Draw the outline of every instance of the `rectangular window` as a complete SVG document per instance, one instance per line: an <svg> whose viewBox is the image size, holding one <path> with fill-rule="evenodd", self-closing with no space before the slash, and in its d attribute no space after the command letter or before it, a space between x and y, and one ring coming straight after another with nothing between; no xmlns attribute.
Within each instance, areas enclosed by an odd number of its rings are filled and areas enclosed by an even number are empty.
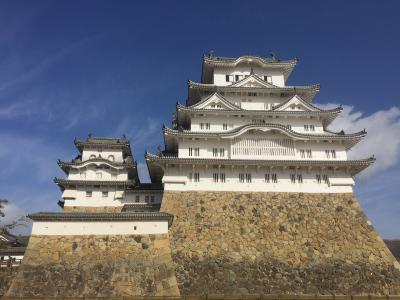
<svg viewBox="0 0 400 300"><path fill-rule="evenodd" d="M244 173L239 173L239 181L240 183L244 183Z"/></svg>
<svg viewBox="0 0 400 300"><path fill-rule="evenodd" d="M310 131L314 132L315 130L315 126L313 125L309 125L309 127Z"/></svg>
<svg viewBox="0 0 400 300"><path fill-rule="evenodd" d="M213 157L217 157L218 155L218 148L213 148Z"/></svg>
<svg viewBox="0 0 400 300"><path fill-rule="evenodd" d="M301 158L305 158L305 151L306 150L302 149L301 148L300 153Z"/></svg>
<svg viewBox="0 0 400 300"><path fill-rule="evenodd" d="M335 159L336 157L336 151L335 150L331 150L331 157Z"/></svg>
<svg viewBox="0 0 400 300"><path fill-rule="evenodd" d="M257 96L257 93L255 92L248 92L248 96L255 97L253 96Z"/></svg>
<svg viewBox="0 0 400 300"><path fill-rule="evenodd" d="M230 78L229 75L226 75L226 82L230 82Z"/></svg>
<svg viewBox="0 0 400 300"><path fill-rule="evenodd" d="M140 197L141 196L137 195L135 197L135 202L138 202L136 203L140 202Z"/></svg>
<svg viewBox="0 0 400 300"><path fill-rule="evenodd" d="M290 174L290 179L292 184L293 184L297 181L296 180L295 174Z"/></svg>
<svg viewBox="0 0 400 300"><path fill-rule="evenodd" d="M200 123L200 129L203 130L204 128L204 123Z"/></svg>
<svg viewBox="0 0 400 300"><path fill-rule="evenodd" d="M199 148L197 147L198 148L194 148L194 156L199 156Z"/></svg>
<svg viewBox="0 0 400 300"><path fill-rule="evenodd" d="M86 191L86 197L92 197L92 191Z"/></svg>
<svg viewBox="0 0 400 300"><path fill-rule="evenodd" d="M263 76L264 80L265 81L269 83L272 83L272 76Z"/></svg>
<svg viewBox="0 0 400 300"><path fill-rule="evenodd" d="M251 183L252 179L252 178L250 173L246 173L246 181L247 183Z"/></svg>
<svg viewBox="0 0 400 300"><path fill-rule="evenodd" d="M225 183L226 179L225 173L220 173L220 181L223 183Z"/></svg>
<svg viewBox="0 0 400 300"><path fill-rule="evenodd" d="M330 156L330 151L329 150L325 150L326 158L328 158L329 160Z"/></svg>
<svg viewBox="0 0 400 300"><path fill-rule="evenodd" d="M200 178L199 173L194 173L194 182L199 182Z"/></svg>
<svg viewBox="0 0 400 300"><path fill-rule="evenodd" d="M206 130L210 130L210 123L205 123L205 128Z"/></svg>
<svg viewBox="0 0 400 300"><path fill-rule="evenodd" d="M308 125L304 125L304 131L309 131L309 126Z"/></svg>
<svg viewBox="0 0 400 300"><path fill-rule="evenodd" d="M265 183L270 183L270 174L265 174Z"/></svg>
<svg viewBox="0 0 400 300"><path fill-rule="evenodd" d="M307 158L312 158L312 153L311 149L308 149L307 152Z"/></svg>
<svg viewBox="0 0 400 300"><path fill-rule="evenodd" d="M292 128L292 126L290 125L286 125L287 129L291 130Z"/></svg>
<svg viewBox="0 0 400 300"><path fill-rule="evenodd" d="M102 191L102 197L106 197L104 198L108 197L108 191Z"/></svg>
<svg viewBox="0 0 400 300"><path fill-rule="evenodd" d="M303 179L302 174L297 174L297 179L298 183L301 183L299 184L303 183Z"/></svg>
<svg viewBox="0 0 400 300"><path fill-rule="evenodd" d="M145 197L145 202L148 203L149 201L149 196L147 194Z"/></svg>
<svg viewBox="0 0 400 300"><path fill-rule="evenodd" d="M153 195L151 196L150 197L150 202L153 203L155 199L155 196Z"/></svg>
<svg viewBox="0 0 400 300"><path fill-rule="evenodd" d="M223 130L227 130L228 128L228 124L227 123L223 123Z"/></svg>
<svg viewBox="0 0 400 300"><path fill-rule="evenodd" d="M225 149L224 148L220 148L219 151L219 153L220 157L224 157L225 155L225 150L224 152Z"/></svg>
<svg viewBox="0 0 400 300"><path fill-rule="evenodd" d="M320 174L316 174L316 180L318 184L321 184L321 175Z"/></svg>
<svg viewBox="0 0 400 300"><path fill-rule="evenodd" d="M325 184L329 184L329 179L327 175L325 174L324 173L323 177L322 177Z"/></svg>
<svg viewBox="0 0 400 300"><path fill-rule="evenodd" d="M189 152L189 156L193 156L193 148L190 147L188 150Z"/></svg>
<svg viewBox="0 0 400 300"><path fill-rule="evenodd" d="M213 182L216 183L219 181L219 174L217 173L213 173Z"/></svg>
<svg viewBox="0 0 400 300"><path fill-rule="evenodd" d="M277 174L275 173L273 174L271 174L272 181L273 183L277 183L278 181Z"/></svg>

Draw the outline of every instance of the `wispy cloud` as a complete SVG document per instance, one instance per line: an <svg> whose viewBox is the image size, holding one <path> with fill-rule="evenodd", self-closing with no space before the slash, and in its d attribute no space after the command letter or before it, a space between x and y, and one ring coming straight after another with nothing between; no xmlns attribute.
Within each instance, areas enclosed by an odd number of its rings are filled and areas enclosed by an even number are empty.
<svg viewBox="0 0 400 300"><path fill-rule="evenodd" d="M377 162L360 174L360 179L364 179L379 172L389 169L400 162L400 109L397 107L393 107L387 110L380 110L370 115L366 116L361 112L356 110L353 106L348 106L344 105L342 113L334 120L329 129L339 131L343 129L347 133L359 131L365 129L367 130L367 136L348 153L350 159L355 159L366 158L375 155ZM330 103L325 105L319 105L320 107L329 108L336 107L339 105Z"/></svg>

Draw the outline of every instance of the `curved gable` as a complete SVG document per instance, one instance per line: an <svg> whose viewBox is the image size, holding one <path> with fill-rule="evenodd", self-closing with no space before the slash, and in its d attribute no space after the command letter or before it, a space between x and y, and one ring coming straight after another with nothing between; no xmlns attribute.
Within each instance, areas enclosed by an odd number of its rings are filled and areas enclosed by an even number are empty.
<svg viewBox="0 0 400 300"><path fill-rule="evenodd" d="M319 108L303 100L300 96L296 95L287 101L275 107L273 110L278 111L322 111Z"/></svg>
<svg viewBox="0 0 400 300"><path fill-rule="evenodd" d="M236 82L231 85L233 87L244 87L263 88L275 88L276 86L263 80L259 77L253 74L249 76L248 76L241 80Z"/></svg>
<svg viewBox="0 0 400 300"><path fill-rule="evenodd" d="M190 106L190 108L195 109L215 109L236 110L242 110L241 108L233 104L217 93L215 93L205 98L196 104L192 106Z"/></svg>

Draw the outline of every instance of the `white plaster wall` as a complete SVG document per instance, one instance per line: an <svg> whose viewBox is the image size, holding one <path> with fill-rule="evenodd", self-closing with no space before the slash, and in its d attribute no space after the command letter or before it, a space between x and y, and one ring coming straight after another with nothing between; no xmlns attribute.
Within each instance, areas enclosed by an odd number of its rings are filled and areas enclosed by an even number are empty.
<svg viewBox="0 0 400 300"><path fill-rule="evenodd" d="M96 165L102 165L94 163L83 167L76 168L72 168L68 175L68 179L73 180L97 180L102 181L100 180L111 181L115 180L118 181L124 181L128 180L128 174L126 170L112 167L105 169L104 167L100 168L97 168Z"/></svg>
<svg viewBox="0 0 400 300"><path fill-rule="evenodd" d="M282 168L277 168L271 169L262 167L258 169L254 167L250 167L246 169L243 167L234 167L236 168L227 167L220 169L210 166L207 170L205 167L183 168L168 168L165 172L163 179L164 186L164 190L171 190L184 191L188 190L213 191L227 191L290 192L325 193L333 193L352 192L352 188L354 181L350 175L340 171L334 172L330 170L282 170ZM325 173L330 178L336 178L336 185L327 184L323 181L319 184L317 183L316 174L324 175ZM213 173L225 173L226 179L225 183L217 182L213 182ZM276 173L278 178L278 183L272 183L271 178L269 183L265 182L265 173ZM251 183L243 182L239 182L239 173L250 173L252 178ZM290 174L302 174L303 178L303 183L291 183ZM199 172L200 176L200 182L194 182L189 180L189 173ZM176 178L182 179L177 183Z"/></svg>
<svg viewBox="0 0 400 300"><path fill-rule="evenodd" d="M115 235L138 234L161 234L168 233L168 221L119 221L95 222L75 221L71 222L63 221L53 221L51 222L35 221L32 228L32 235Z"/></svg>
<svg viewBox="0 0 400 300"><path fill-rule="evenodd" d="M302 160L347 160L347 153L344 146L339 141L330 143L329 142L305 141L294 141L294 155L277 155L273 156L257 155L234 155L231 149L235 140L229 139L221 139L219 140L215 138L206 140L202 139L192 139L186 138L179 142L178 155L179 158L204 158L233 159L266 160L270 159L273 160L281 159ZM217 148L218 150L221 148L225 149L225 157L220 157L218 152L218 157L213 157L213 148ZM308 150L309 148L312 152L312 158L307 158L307 154L305 154L305 158L301 158L300 149ZM193 152L193 156L189 156L189 147L196 148L200 148L200 156L194 156L194 149ZM326 155L325 150L336 150L336 158L327 158ZM283 139L291 139L288 137L283 135L270 135L266 134L264 138L277 139L279 136ZM239 138L260 138L260 135L244 135Z"/></svg>
<svg viewBox="0 0 400 300"><path fill-rule="evenodd" d="M82 152L82 160L84 161L89 159L91 155L95 155L96 159L97 158L101 157L99 158L108 159L109 155L113 155L115 159L114 161L117 162L123 162L123 154L121 150L105 149L104 150L98 149L99 150L91 149L84 149Z"/></svg>
<svg viewBox="0 0 400 300"><path fill-rule="evenodd" d="M324 132L322 121L315 118L296 117L290 118L278 117L280 118L265 117L254 115L255 116L241 115L234 116L224 115L213 115L201 116L197 114L191 117L191 131L198 132L225 132L236 128L245 125L253 123L253 121L275 124L284 125L291 125L291 130L301 133L316 134L320 134ZM304 131L304 124L310 125L314 125L316 131ZM204 125L204 129L201 130L200 123L210 123L210 129L206 130ZM224 123L228 124L228 130L223 130L223 125Z"/></svg>
<svg viewBox="0 0 400 300"><path fill-rule="evenodd" d="M272 84L282 87L285 85L283 72L275 69L267 68L261 68L258 66L244 65L240 65L233 68L220 68L218 67L214 68L214 84L220 86L224 86L232 84L231 82L226 82L226 75L250 75L251 67L253 67L253 73L262 78L265 74L265 76L272 76Z"/></svg>

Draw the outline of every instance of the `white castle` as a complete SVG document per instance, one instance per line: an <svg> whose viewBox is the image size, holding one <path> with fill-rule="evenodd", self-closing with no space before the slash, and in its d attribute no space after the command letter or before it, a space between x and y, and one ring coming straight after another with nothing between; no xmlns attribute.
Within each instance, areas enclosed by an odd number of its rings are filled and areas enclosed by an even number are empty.
<svg viewBox="0 0 400 300"><path fill-rule="evenodd" d="M296 65L297 60L280 61L274 58L269 59L255 56L244 56L237 58L216 57L210 55L203 58L201 83L188 81L188 96L185 107L177 102L172 128L163 127L165 150L156 155L146 154L147 163L152 182L163 184L165 190L188 191L192 190L207 191L246 191L279 192L334 193L352 192L354 183L353 176L371 164L375 159L347 160L347 152L366 135L365 131L355 133L333 132L326 128L338 115L343 108L324 110L311 104L315 95L319 90L319 85L301 86L287 86L286 81Z"/></svg>

